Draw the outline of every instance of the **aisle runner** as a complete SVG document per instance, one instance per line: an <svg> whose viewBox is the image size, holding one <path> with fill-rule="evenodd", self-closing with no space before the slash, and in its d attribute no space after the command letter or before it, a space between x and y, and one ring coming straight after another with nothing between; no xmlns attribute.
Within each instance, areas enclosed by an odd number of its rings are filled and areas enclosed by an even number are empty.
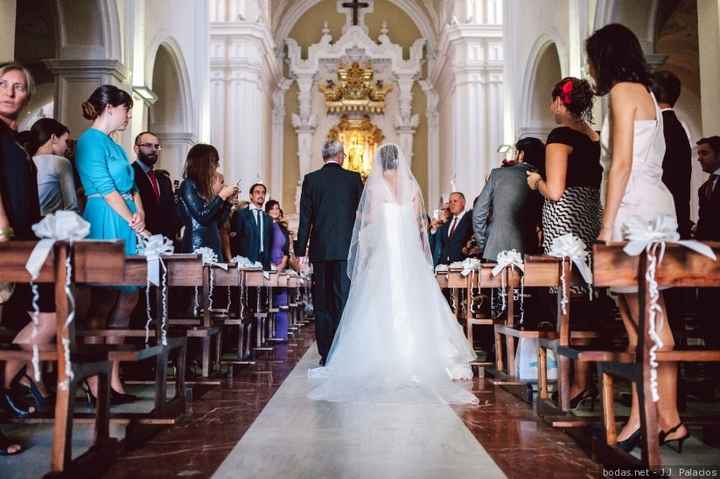
<svg viewBox="0 0 720 479"><path fill-rule="evenodd" d="M310 387L306 370L317 365L319 357L312 346L214 475L215 479L256 478L360 479L369 478L501 478L505 476L453 411L446 405L415 405L336 403L310 401L306 397Z"/></svg>

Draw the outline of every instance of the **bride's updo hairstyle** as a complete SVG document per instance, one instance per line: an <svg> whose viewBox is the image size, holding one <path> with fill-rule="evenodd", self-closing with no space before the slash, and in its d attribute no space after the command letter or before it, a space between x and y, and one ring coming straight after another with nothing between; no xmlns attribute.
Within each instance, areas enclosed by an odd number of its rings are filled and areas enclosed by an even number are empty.
<svg viewBox="0 0 720 479"><path fill-rule="evenodd" d="M383 171L392 170L396 170L398 166L399 160L399 153L397 145L388 144L381 147L379 151L380 160L382 165Z"/></svg>
<svg viewBox="0 0 720 479"><path fill-rule="evenodd" d="M102 85L95 90L86 102L82 103L82 109L83 117L88 120L93 121L102 115L108 105L115 107L123 105L129 110L133 107L133 99L127 92L112 85Z"/></svg>

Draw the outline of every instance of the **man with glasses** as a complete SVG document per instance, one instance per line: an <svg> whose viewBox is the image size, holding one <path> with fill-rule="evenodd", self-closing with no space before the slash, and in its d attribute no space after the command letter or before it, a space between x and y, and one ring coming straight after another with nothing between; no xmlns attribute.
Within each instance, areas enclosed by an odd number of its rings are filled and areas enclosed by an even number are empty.
<svg viewBox="0 0 720 479"><path fill-rule="evenodd" d="M146 228L153 234L161 234L174 241L179 228L179 222L177 216L171 180L167 174L158 172L154 168L159 158L159 152L163 149L158 136L151 132L145 131L136 136L134 149L138 160L132 164L135 171L135 182L139 191L145 212L145 220Z"/></svg>

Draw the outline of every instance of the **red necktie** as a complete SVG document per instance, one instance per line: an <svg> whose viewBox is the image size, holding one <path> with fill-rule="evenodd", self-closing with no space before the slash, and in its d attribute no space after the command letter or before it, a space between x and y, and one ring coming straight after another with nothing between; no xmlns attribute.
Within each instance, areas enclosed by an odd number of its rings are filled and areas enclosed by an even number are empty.
<svg viewBox="0 0 720 479"><path fill-rule="evenodd" d="M457 217L453 217L453 222L452 222L449 234L449 237L452 237L456 227L457 223Z"/></svg>
<svg viewBox="0 0 720 479"><path fill-rule="evenodd" d="M157 179L156 174L154 170L151 170L147 172L147 174L149 179L156 197L156 199L160 199L160 192L159 185Z"/></svg>

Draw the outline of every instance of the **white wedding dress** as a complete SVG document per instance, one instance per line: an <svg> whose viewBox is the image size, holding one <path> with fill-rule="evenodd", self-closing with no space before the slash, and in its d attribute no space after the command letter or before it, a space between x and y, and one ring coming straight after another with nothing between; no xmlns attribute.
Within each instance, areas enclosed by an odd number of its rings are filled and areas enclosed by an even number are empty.
<svg viewBox="0 0 720 479"><path fill-rule="evenodd" d="M477 399L470 391L472 372L469 364L475 356L435 279L427 245L427 236L421 197L414 179L401 158L388 185L381 160L377 160L361 201L349 261L352 283L348 300L331 348L326 366L310 370L309 377L317 383L309 395L310 399L331 401L414 402L443 402L453 404L477 404ZM391 154L401 156L395 145L385 145L379 149L395 147Z"/></svg>

